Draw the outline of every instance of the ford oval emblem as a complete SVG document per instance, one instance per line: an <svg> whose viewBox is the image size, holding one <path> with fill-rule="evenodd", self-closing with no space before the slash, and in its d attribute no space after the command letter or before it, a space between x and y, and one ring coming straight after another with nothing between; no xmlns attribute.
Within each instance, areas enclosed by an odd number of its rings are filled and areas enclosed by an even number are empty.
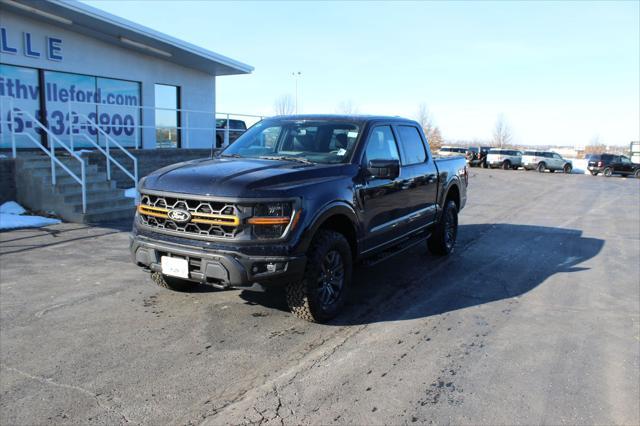
<svg viewBox="0 0 640 426"><path fill-rule="evenodd" d="M190 221L191 219L191 215L188 211L176 209L172 210L170 210L167 214L169 219L179 223L185 223Z"/></svg>

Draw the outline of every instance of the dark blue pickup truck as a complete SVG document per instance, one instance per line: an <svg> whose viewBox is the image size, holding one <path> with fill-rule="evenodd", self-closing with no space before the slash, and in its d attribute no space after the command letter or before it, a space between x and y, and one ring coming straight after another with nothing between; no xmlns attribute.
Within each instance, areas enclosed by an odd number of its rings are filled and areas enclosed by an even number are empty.
<svg viewBox="0 0 640 426"><path fill-rule="evenodd" d="M452 252L456 241L459 211L465 206L468 178L464 157L434 158L421 128L415 121L394 117L372 116L301 115L271 118L260 121L214 158L179 163L159 170L144 178L139 184L140 198L130 243L133 262L150 272L154 281L163 287L182 288L198 283L224 288L264 288L285 284L288 305L294 314L307 320L321 322L332 319L344 304L351 282L355 262L377 262L425 240L431 252L444 256Z"/></svg>

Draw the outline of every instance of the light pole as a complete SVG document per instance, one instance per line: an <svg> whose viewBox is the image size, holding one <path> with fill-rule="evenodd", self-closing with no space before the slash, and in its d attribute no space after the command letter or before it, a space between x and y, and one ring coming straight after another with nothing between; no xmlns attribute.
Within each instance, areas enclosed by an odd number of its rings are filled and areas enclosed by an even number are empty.
<svg viewBox="0 0 640 426"><path fill-rule="evenodd" d="M295 72L292 72L292 76L294 77L295 83L295 111L297 115L299 113L298 106L298 80L300 77L302 73L299 71Z"/></svg>

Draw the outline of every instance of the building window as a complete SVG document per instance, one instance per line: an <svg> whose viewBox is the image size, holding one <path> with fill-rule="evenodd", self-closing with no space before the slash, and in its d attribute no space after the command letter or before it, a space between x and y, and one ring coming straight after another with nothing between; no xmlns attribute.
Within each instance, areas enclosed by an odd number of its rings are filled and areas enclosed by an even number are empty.
<svg viewBox="0 0 640 426"><path fill-rule="evenodd" d="M35 148L34 139L42 143L46 143L45 132L39 129L30 116L44 123L41 114L41 105L46 112L46 123L54 138L72 149L85 148L95 148L96 142L104 147L108 136L124 147L139 147L140 135L140 83L78 74L24 68L0 64L0 113L2 117L0 148L11 147L11 122L14 123L16 146L20 148ZM11 103L14 110L21 110L26 113L11 113ZM70 114L74 122L70 124ZM96 130L96 126L100 127L101 131Z"/></svg>
<svg viewBox="0 0 640 426"><path fill-rule="evenodd" d="M125 147L138 147L140 115L140 83L128 81L61 72L45 71L44 73L47 120L52 133L67 145L73 144L73 148L94 148L94 142L104 147L108 137ZM70 110L74 118L72 123L68 122Z"/></svg>
<svg viewBox="0 0 640 426"><path fill-rule="evenodd" d="M179 87L169 85L155 84L155 98L156 148L176 148L180 147L180 138L181 134L179 126L180 120L180 92Z"/></svg>
<svg viewBox="0 0 640 426"><path fill-rule="evenodd" d="M38 70L0 64L0 148L10 148L12 143L12 128L15 132L15 139L16 147L37 149L37 145L33 143L33 139L41 143L40 136L41 130L34 125L32 117L40 121L40 90ZM23 111L26 113L20 113L16 111Z"/></svg>

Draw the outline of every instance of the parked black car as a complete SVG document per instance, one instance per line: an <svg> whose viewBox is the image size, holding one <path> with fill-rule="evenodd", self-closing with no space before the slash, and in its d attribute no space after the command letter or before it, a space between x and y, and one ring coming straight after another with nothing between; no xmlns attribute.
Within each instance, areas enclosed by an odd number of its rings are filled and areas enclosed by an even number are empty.
<svg viewBox="0 0 640 426"><path fill-rule="evenodd" d="M134 263L150 272L154 281L162 287L178 288L200 283L221 288L246 288L285 285L288 306L297 317L312 321L325 321L335 316L344 304L351 281L353 263L358 261L377 262L424 241L434 255L448 255L455 247L459 211L465 206L468 178L466 161L461 157L435 160L420 125L414 121L395 117L353 116L286 116L263 120L255 125L215 158L195 160L170 166L152 173L139 183L140 199L131 236L130 249Z"/></svg>
<svg viewBox="0 0 640 426"><path fill-rule="evenodd" d="M640 175L640 164L634 163L627 157L623 155L605 154L594 154L588 157L588 169L592 175L596 176L600 173L608 177L614 174L619 174L625 176L634 176L639 179Z"/></svg>
<svg viewBox="0 0 640 426"><path fill-rule="evenodd" d="M247 129L246 123L244 121L235 119L216 119L216 148L221 148L224 143L224 137L226 129L228 123L228 139L230 144L239 138Z"/></svg>
<svg viewBox="0 0 640 426"><path fill-rule="evenodd" d="M472 167L478 167L487 168L488 166L486 160L487 155L489 151L492 147L488 147L469 147L466 153L466 157L468 164Z"/></svg>

